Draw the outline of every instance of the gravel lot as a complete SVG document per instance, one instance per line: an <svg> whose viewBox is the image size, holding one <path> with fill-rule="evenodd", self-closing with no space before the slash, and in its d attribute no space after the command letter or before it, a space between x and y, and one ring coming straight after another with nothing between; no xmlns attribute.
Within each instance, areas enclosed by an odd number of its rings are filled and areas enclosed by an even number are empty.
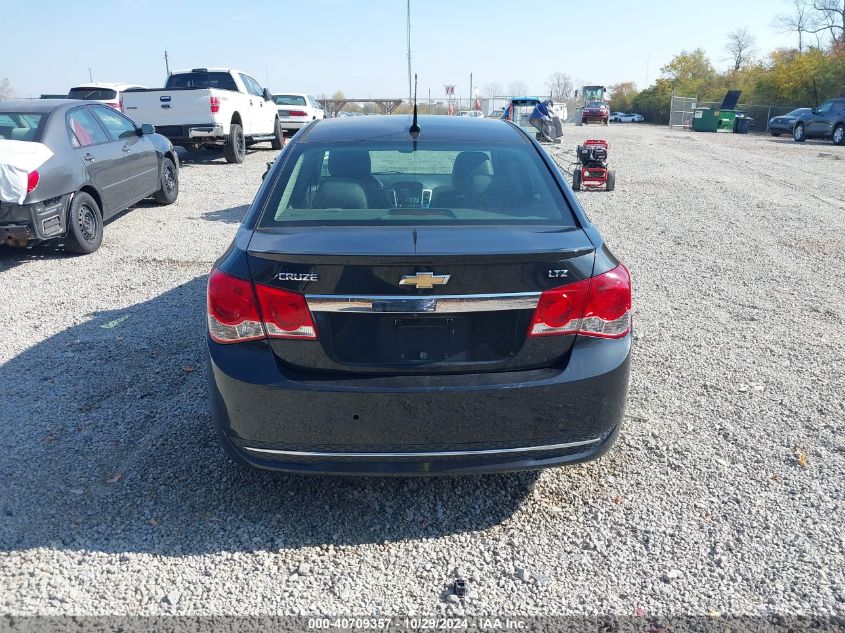
<svg viewBox="0 0 845 633"><path fill-rule="evenodd" d="M539 473L452 479L345 479L303 478L244 471L226 462L213 433L206 400L203 340L205 278L212 262L228 245L274 151L255 150L240 167L205 154L184 165L180 200L169 208L144 203L108 224L100 251L76 259L47 248L26 252L0 249L0 425L0 614L435 614L439 613L560 614L805 614L845 616L845 265L845 149L831 144L735 135L704 135L646 126L575 127L566 126L565 149L588 137L607 136L618 179L615 193L583 192L580 200L635 279L636 345L626 427L614 451L598 462ZM469 597L462 601L448 592L456 572L469 579Z"/></svg>

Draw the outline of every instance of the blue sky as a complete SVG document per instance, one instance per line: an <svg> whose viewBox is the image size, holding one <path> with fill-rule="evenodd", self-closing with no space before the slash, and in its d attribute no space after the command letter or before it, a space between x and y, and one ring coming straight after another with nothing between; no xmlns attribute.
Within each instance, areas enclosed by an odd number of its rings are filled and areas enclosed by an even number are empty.
<svg viewBox="0 0 845 633"><path fill-rule="evenodd" d="M64 92L72 85L87 81L90 66L96 81L126 81L158 88L165 80L164 49L168 49L172 69L206 66L233 66L249 72L273 91L306 91L318 95L341 90L350 97L407 95L405 0L296 0L221 2L214 0L88 0L84 2L37 0L39 19L14 21L15 29L3 28L3 60L0 77L8 77L17 97ZM565 72L579 82L609 84L632 79L642 88L677 51L704 47L718 68L728 66L724 46L727 32L736 26L749 28L762 52L793 44L791 36L778 33L771 25L775 14L789 11L786 0L746 0L727 4L687 0L621 1L411 0L413 69L419 74L420 97L442 98L444 84L451 83L466 98L472 71L476 87L495 82L505 88L513 81L522 81L532 93L542 93L549 73ZM0 17L32 14L32 0L0 0Z"/></svg>

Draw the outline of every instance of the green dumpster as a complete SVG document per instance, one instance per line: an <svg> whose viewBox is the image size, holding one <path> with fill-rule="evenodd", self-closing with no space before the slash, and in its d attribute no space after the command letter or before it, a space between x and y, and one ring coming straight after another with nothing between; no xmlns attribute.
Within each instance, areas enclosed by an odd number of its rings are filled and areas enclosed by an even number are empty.
<svg viewBox="0 0 845 633"><path fill-rule="evenodd" d="M735 129L735 122L738 115L738 112L734 110L720 110L715 113L718 119L718 132L724 132L733 133Z"/></svg>
<svg viewBox="0 0 845 633"><path fill-rule="evenodd" d="M700 132L716 132L719 125L719 120L714 109L709 107L699 107L694 109L692 121L692 130Z"/></svg>

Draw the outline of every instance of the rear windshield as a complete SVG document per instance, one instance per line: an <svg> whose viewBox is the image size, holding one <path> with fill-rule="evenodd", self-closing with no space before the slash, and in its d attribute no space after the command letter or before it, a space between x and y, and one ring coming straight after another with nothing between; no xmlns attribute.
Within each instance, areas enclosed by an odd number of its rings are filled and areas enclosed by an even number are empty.
<svg viewBox="0 0 845 633"><path fill-rule="evenodd" d="M117 98L117 92L114 90L105 88L87 87L77 87L70 90L67 96L68 99L87 100L113 100Z"/></svg>
<svg viewBox="0 0 845 633"><path fill-rule="evenodd" d="M224 90L237 91L237 86L231 74L224 72L190 72L171 75L166 82L165 89L188 88L212 88Z"/></svg>
<svg viewBox="0 0 845 633"><path fill-rule="evenodd" d="M19 112L2 112L0 115L0 139L26 141L36 142L40 140L47 115L43 113Z"/></svg>
<svg viewBox="0 0 845 633"><path fill-rule="evenodd" d="M533 146L521 143L484 145L474 142L458 144L419 141L414 152L410 143L296 144L271 192L259 226L268 227L296 224L316 225L449 224L541 224L570 227L577 225L566 200L547 167Z"/></svg>
<svg viewBox="0 0 845 633"><path fill-rule="evenodd" d="M273 99L276 105L294 106L306 106L306 101L304 96L296 95L275 95Z"/></svg>

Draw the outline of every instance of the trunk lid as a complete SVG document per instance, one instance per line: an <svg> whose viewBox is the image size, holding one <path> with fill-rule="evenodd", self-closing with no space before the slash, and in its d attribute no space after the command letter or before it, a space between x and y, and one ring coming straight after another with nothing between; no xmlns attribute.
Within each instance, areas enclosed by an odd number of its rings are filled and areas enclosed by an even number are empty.
<svg viewBox="0 0 845 633"><path fill-rule="evenodd" d="M591 276L595 250L583 230L540 227L303 227L256 229L247 252L252 281L305 294L317 325L318 341L272 339L271 346L279 361L296 370L312 372L358 373L469 373L548 367L563 363L574 336L527 338L526 333L541 291Z"/></svg>

